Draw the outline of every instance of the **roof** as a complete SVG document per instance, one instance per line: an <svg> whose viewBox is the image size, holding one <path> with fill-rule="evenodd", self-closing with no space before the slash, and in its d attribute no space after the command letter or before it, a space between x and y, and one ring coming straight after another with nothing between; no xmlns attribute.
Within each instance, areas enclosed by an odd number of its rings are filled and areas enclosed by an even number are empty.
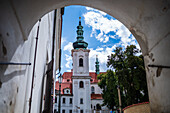
<svg viewBox="0 0 170 113"><path fill-rule="evenodd" d="M72 93L72 78L73 72L64 72L62 76L63 77L61 85L61 94L63 94L63 90L66 88L69 88L71 91L71 95ZM96 83L98 83L97 76L98 75L94 72L89 72L89 74L91 77L91 84ZM55 87L56 90L59 90L59 83L57 80ZM107 72L100 72L100 74L105 73Z"/></svg>
<svg viewBox="0 0 170 113"><path fill-rule="evenodd" d="M91 94L91 100L96 99L103 99L102 96L102 94Z"/></svg>

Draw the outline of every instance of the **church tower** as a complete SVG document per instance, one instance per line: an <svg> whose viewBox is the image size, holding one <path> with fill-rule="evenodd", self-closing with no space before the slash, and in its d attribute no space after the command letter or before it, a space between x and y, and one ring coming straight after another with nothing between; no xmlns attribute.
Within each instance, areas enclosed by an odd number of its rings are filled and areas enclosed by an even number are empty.
<svg viewBox="0 0 170 113"><path fill-rule="evenodd" d="M79 24L77 27L77 41L73 43L72 55L73 65L73 73L72 77L73 89L73 113L90 113L91 107L91 101L90 78L91 78L89 75L89 54L90 50L88 48L87 50L88 43L84 41L83 32L83 27L81 24L81 18L79 18Z"/></svg>

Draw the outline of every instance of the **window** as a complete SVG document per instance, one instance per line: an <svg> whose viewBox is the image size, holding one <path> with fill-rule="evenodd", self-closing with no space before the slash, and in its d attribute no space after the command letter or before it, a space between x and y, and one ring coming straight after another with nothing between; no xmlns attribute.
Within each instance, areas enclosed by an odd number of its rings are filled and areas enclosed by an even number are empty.
<svg viewBox="0 0 170 113"><path fill-rule="evenodd" d="M82 67L83 67L83 59L81 57L79 60L79 66Z"/></svg>
<svg viewBox="0 0 170 113"><path fill-rule="evenodd" d="M72 110L69 110L69 113L72 113Z"/></svg>
<svg viewBox="0 0 170 113"><path fill-rule="evenodd" d="M83 110L80 110L80 113L83 113Z"/></svg>
<svg viewBox="0 0 170 113"><path fill-rule="evenodd" d="M97 110L101 110L101 108L100 104L97 104L96 107Z"/></svg>
<svg viewBox="0 0 170 113"><path fill-rule="evenodd" d="M95 94L95 89L93 85L91 88L91 94Z"/></svg>
<svg viewBox="0 0 170 113"><path fill-rule="evenodd" d="M67 94L69 93L69 90L66 90Z"/></svg>
<svg viewBox="0 0 170 113"><path fill-rule="evenodd" d="M55 108L54 113L57 113L57 110Z"/></svg>
<svg viewBox="0 0 170 113"><path fill-rule="evenodd" d="M57 97L55 97L55 103L57 103Z"/></svg>
<svg viewBox="0 0 170 113"><path fill-rule="evenodd" d="M83 89L84 85L83 81L80 81L79 86L81 89L82 87Z"/></svg>
<svg viewBox="0 0 170 113"><path fill-rule="evenodd" d="M71 81L69 80L71 79L67 79L67 82Z"/></svg>
<svg viewBox="0 0 170 113"><path fill-rule="evenodd" d="M62 113L65 113L65 110L63 108Z"/></svg>
<svg viewBox="0 0 170 113"><path fill-rule="evenodd" d="M70 104L72 104L72 98L70 98Z"/></svg>
<svg viewBox="0 0 170 113"><path fill-rule="evenodd" d="M65 98L63 98L63 104L65 104Z"/></svg>
<svg viewBox="0 0 170 113"><path fill-rule="evenodd" d="M83 98L80 98L80 104L83 104Z"/></svg>

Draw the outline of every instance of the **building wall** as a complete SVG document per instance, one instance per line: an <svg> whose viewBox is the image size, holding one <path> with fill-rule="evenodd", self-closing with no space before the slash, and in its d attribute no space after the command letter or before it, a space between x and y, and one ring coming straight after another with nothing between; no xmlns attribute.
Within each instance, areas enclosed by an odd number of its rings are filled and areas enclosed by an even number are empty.
<svg viewBox="0 0 170 113"><path fill-rule="evenodd" d="M69 113L70 112L68 111L73 109L73 96L70 95L64 96L62 94L61 99L61 111L60 112L62 113L62 110L65 110L65 113ZM57 103L55 103L55 107L54 110L55 108L57 112L58 110L59 100L59 96L57 96ZM63 103L63 98L65 98L65 103ZM72 103L70 103L70 98L72 98Z"/></svg>
<svg viewBox="0 0 170 113"><path fill-rule="evenodd" d="M15 41L12 41L11 44L14 45L17 43L21 43L20 44L17 48L12 58L10 59L2 60L6 62L25 63L31 63L31 65L8 65L1 66L0 76L1 84L2 82L0 89L0 113L28 113L29 107L29 102L31 90L32 82L33 67L34 61L35 46L37 33L37 30L39 22L37 22L32 29L28 37L27 38L28 40L15 39ZM51 61L52 45L53 18L54 14L55 13L51 12L50 13L41 18L39 33L38 40L37 53L37 57L35 67L35 74L33 86L31 113L39 113L42 111L43 107L42 102L43 104L43 93L45 89L43 88L45 87L44 83L46 76L47 62ZM56 37L56 42L60 41L59 40L59 36ZM57 45L55 49L58 49Z"/></svg>
<svg viewBox="0 0 170 113"><path fill-rule="evenodd" d="M79 110L83 109L85 113L87 110L87 113L91 110L91 106L90 108L91 104L90 89L90 77L88 78L83 78L77 77L79 78L73 78L73 113L77 112L75 111L79 109L81 109ZM80 81L83 81L84 85L84 88L79 88L79 85ZM80 104L80 98L84 99L83 100L83 104Z"/></svg>
<svg viewBox="0 0 170 113"><path fill-rule="evenodd" d="M138 104L130 106L124 109L124 113L152 113L150 111L150 107L149 103L140 103L142 104Z"/></svg>
<svg viewBox="0 0 170 113"><path fill-rule="evenodd" d="M85 50L81 48L81 49L76 50L74 49L72 50L72 54L73 58L72 56L73 62L73 76L89 76L89 54L90 50L86 50L85 48ZM83 58L83 67L80 67L79 64L79 58Z"/></svg>
<svg viewBox="0 0 170 113"><path fill-rule="evenodd" d="M91 87L93 86L95 89L95 94L102 94L102 90L98 85L97 83L93 83L92 82Z"/></svg>
<svg viewBox="0 0 170 113"><path fill-rule="evenodd" d="M96 108L96 106L97 104L102 105L103 103L103 99L92 99L91 101L91 105L93 106L91 106L94 111ZM109 109L105 106L101 106L101 110L107 110Z"/></svg>

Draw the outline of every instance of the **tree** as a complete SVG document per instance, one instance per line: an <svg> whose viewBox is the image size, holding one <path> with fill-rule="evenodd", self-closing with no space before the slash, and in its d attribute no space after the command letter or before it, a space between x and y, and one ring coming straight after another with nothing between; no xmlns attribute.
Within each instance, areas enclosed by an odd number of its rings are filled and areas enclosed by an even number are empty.
<svg viewBox="0 0 170 113"><path fill-rule="evenodd" d="M107 70L107 73L98 75L97 78L99 80L98 84L101 89L103 89L103 93L102 96L104 100L103 102L103 106L106 105L110 110L111 108L113 112L114 108L114 106L118 106L118 102L117 87L117 79L114 72L111 70Z"/></svg>
<svg viewBox="0 0 170 113"><path fill-rule="evenodd" d="M111 110L113 106L118 106L117 86L118 85L119 85L121 90L122 106L125 107L125 106L141 102L148 101L148 95L146 79L146 75L144 65L143 55L137 56L137 54L140 54L140 52L136 47L135 45L129 45L131 46L127 46L126 50L124 52L121 47L117 47L114 52L114 54L111 54L108 58L107 66L114 70L115 72L110 71L112 70L108 70L106 74L99 75L98 78L100 80L99 85L100 88L103 89L103 94L104 104L108 106ZM112 102L112 103L110 102L111 100Z"/></svg>

